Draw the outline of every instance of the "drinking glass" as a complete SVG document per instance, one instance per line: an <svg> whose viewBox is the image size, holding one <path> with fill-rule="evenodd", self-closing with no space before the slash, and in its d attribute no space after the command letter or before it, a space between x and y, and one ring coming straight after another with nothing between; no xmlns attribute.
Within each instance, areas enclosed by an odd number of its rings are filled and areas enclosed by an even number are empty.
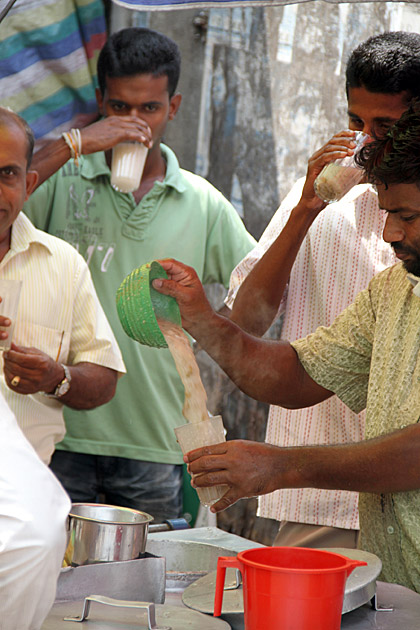
<svg viewBox="0 0 420 630"><path fill-rule="evenodd" d="M112 153L111 176L111 183L112 187L120 192L126 193L135 191L139 187L147 155L148 149L144 144L135 142L123 142L114 147Z"/></svg>
<svg viewBox="0 0 420 630"><path fill-rule="evenodd" d="M203 421L195 423L191 422L174 429L178 442L182 450L183 454L200 447L221 443L226 441L222 418L220 415L211 417ZM205 506L211 506L221 498L226 492L229 486L225 485L219 485L217 486L195 488L201 503Z"/></svg>

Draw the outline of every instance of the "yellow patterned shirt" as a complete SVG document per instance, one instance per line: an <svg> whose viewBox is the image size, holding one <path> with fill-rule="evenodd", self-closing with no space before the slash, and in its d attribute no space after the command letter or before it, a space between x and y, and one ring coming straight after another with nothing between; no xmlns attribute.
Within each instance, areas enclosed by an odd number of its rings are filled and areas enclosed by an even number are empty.
<svg viewBox="0 0 420 630"><path fill-rule="evenodd" d="M398 264L377 275L365 290L358 295L354 303L343 312L329 328L321 327L307 337L293 343L305 370L317 383L336 393L343 402L356 412L366 408L365 438L369 439L397 430L418 422L420 414L420 299L413 291L413 287L402 264ZM382 580L401 584L420 592L420 479L419 490L388 494L361 494L359 502L362 548L379 556L383 564Z"/></svg>

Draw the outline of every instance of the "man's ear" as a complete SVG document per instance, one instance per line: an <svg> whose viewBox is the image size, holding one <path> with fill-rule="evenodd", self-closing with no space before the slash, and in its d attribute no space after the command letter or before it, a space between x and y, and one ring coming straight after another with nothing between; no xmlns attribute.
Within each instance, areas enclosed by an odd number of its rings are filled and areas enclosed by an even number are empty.
<svg viewBox="0 0 420 630"><path fill-rule="evenodd" d="M169 116L169 120L173 120L180 106L182 99L182 94L178 93L171 97L170 102Z"/></svg>
<svg viewBox="0 0 420 630"><path fill-rule="evenodd" d="M26 174L26 192L25 201L28 199L31 194L35 189L37 185L39 177L38 172L33 170L29 170Z"/></svg>

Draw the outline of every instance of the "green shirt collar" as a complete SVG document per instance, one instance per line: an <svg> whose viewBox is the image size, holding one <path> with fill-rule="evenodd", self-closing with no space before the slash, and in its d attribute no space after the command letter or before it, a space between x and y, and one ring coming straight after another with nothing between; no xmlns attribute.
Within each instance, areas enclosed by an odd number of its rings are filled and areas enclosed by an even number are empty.
<svg viewBox="0 0 420 630"><path fill-rule="evenodd" d="M158 182L162 185L172 187L180 193L185 192L186 188L178 161L174 152L168 146L161 144L161 152L167 164L166 174L163 182ZM104 152L99 152L93 154L82 156L80 170L82 177L89 179L94 179L98 177L105 176L110 178L111 172L106 162Z"/></svg>

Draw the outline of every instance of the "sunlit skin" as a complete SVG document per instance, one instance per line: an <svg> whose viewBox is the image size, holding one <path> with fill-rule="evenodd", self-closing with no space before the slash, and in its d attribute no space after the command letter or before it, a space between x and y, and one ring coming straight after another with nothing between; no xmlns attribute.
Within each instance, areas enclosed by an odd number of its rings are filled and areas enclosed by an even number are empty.
<svg viewBox="0 0 420 630"><path fill-rule="evenodd" d="M371 136L383 136L394 122L408 109L409 93L389 94L373 93L361 87L348 89L348 128L338 132L309 158L306 179L299 202L292 211L288 221L280 234L266 253L258 262L244 281L236 297L230 318L244 329L256 335L264 334L275 317L290 274L293 263L310 226L327 204L317 196L314 190L314 183L324 166L333 161L353 154L356 145L354 141L354 131L361 131ZM248 306L251 300L255 307L250 310ZM254 299L257 290L259 299Z"/></svg>
<svg viewBox="0 0 420 630"><path fill-rule="evenodd" d="M12 225L32 191L37 181L37 174L33 171L27 171L27 145L25 133L17 123L8 123L7 125L0 123L0 261L4 257L10 246L11 229Z"/></svg>
<svg viewBox="0 0 420 630"><path fill-rule="evenodd" d="M387 190L384 185L377 185L379 205L386 211L387 215L383 233L384 240L392 245L398 259L402 260L407 271L420 277L420 189L417 184L390 184Z"/></svg>
<svg viewBox="0 0 420 630"><path fill-rule="evenodd" d="M154 181L164 179L166 168L160 149L160 144L169 121L175 117L181 102L181 94L169 97L167 76L155 77L151 74L140 74L131 76L115 78L106 77L106 89L103 96L98 89L96 95L100 113L104 116L133 117L137 118L141 127L150 131L152 139L139 190L139 199L153 186ZM111 151L107 151L106 155L108 164L111 165Z"/></svg>
<svg viewBox="0 0 420 630"><path fill-rule="evenodd" d="M403 112L407 110L410 98L407 92L395 94L386 94L370 92L361 86L360 88L350 88L348 92L348 110L349 128L356 131L362 131L373 137L381 137L386 133L392 124L400 118Z"/></svg>
<svg viewBox="0 0 420 630"><path fill-rule="evenodd" d="M0 122L0 260L2 260L10 247L12 225L37 182L37 174L33 171L27 171L27 141L23 129L16 123L8 121L7 124ZM10 319L0 317L0 326L10 326ZM0 339L7 339L7 332L0 330Z"/></svg>
<svg viewBox="0 0 420 630"><path fill-rule="evenodd" d="M337 133L322 147L309 158L306 181L303 189L301 201L305 206L305 212L310 218L312 213L317 213L327 205L315 195L313 186L315 180L325 165L334 160L341 159L352 154L356 145L354 141L354 131L362 131L372 137L382 137L394 122L399 119L403 112L407 110L409 98L407 93L391 94L372 93L362 87L348 89L348 129Z"/></svg>

